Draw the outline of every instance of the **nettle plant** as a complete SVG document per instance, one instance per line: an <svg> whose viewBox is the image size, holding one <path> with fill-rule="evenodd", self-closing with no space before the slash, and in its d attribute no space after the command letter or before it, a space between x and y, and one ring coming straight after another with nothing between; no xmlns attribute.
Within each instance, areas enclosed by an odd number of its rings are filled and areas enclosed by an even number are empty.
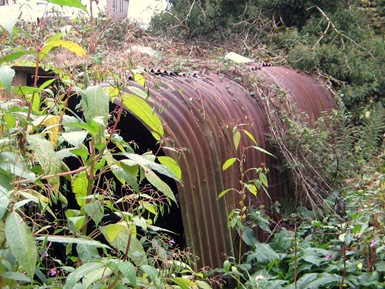
<svg viewBox="0 0 385 289"><path fill-rule="evenodd" d="M180 183L181 171L174 159L149 152L140 155L135 152L133 143L119 135L117 127L127 109L147 125L156 139L161 143L165 135L161 121L146 101L150 96L143 90L125 85L117 75L111 75L112 84L106 87L85 84L85 79L93 78L90 71L81 72L83 78L77 78L68 71L51 68L61 79L51 79L38 83L38 67L42 60L57 47L61 47L81 57L87 58L85 50L77 43L63 39L63 33L57 33L44 42L38 49L25 51L16 46L0 59L0 228L0 284L2 288L29 288L39 286L48 288L212 288L204 280L204 272L197 272L191 268L195 257L188 252L173 246L172 233L155 225L155 221L177 200L170 186L159 176L163 176ZM27 54L35 58L35 80L32 86L12 85L15 71L11 64ZM2 41L13 36L14 27L0 27L4 31ZM80 2L73 0L54 3L78 7ZM137 84L147 86L142 75L134 74ZM110 112L110 104L117 99L119 104L114 111ZM72 108L69 104L74 97L79 98L77 106ZM117 194L117 187L121 188L123 195Z"/></svg>

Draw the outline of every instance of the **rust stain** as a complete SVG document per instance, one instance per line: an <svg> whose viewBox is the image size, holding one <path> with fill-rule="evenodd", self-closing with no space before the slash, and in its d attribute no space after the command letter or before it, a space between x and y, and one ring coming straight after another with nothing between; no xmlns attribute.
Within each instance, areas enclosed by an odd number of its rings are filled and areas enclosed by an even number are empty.
<svg viewBox="0 0 385 289"><path fill-rule="evenodd" d="M235 193L228 193L225 198L217 199L218 193L229 188L240 189L239 180L240 176L239 167L233 166L223 172L221 167L225 161L232 157L242 158L241 149L235 150L233 143L233 127L245 129L253 135L259 146L267 150L271 149L266 139L269 129L258 99L261 95L251 97L249 91L229 77L212 73L201 75L179 75L161 70L151 71L158 76L146 82L151 92L151 98L173 142L168 144L180 148L188 148L179 158L182 175L183 186L178 186L178 191L187 245L191 248L193 253L200 257L199 265L215 267L221 266L226 256L235 255L234 234L229 230L227 222L229 213L239 202L239 195ZM319 117L322 111L327 111L334 107L331 93L310 76L282 67L274 67L264 63L252 65L250 72L266 83L280 87L289 94L290 102L296 103L298 110L307 112L312 120ZM281 196L284 191L281 185L286 181L273 169L269 176L269 197L263 191L249 202L256 204L268 204ZM267 165L270 169L276 164L276 160L269 156L256 150L245 150L245 169ZM253 145L250 139L242 135L241 146ZM254 178L254 174L248 174L247 178Z"/></svg>

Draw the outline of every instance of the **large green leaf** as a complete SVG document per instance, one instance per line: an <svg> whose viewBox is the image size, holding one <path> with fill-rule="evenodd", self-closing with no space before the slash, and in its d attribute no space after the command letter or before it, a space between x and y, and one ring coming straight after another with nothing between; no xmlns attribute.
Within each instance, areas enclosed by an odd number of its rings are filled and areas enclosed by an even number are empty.
<svg viewBox="0 0 385 289"><path fill-rule="evenodd" d="M8 208L9 203L9 199L13 189L12 183L8 176L1 174L1 171L0 173L0 219L2 219L4 215Z"/></svg>
<svg viewBox="0 0 385 289"><path fill-rule="evenodd" d="M107 245L95 240L86 239L82 238L77 238L69 236L52 235L48 235L48 236L37 237L36 239L41 241L46 240L49 242L59 243L66 244L80 244L88 246L93 246L99 248L104 248L108 249L111 248Z"/></svg>
<svg viewBox="0 0 385 289"><path fill-rule="evenodd" d="M129 281L132 286L132 287L136 288L136 269L134 265L130 262L129 261L125 261L125 262L120 263L117 265L119 270Z"/></svg>
<svg viewBox="0 0 385 289"><path fill-rule="evenodd" d="M143 246L139 240L132 234L132 230L129 228L127 223L119 222L121 223L111 224L101 227L100 230L109 243L123 253L127 252L126 251L127 245L129 245L128 255L135 264L138 265L145 264L147 261L146 254L144 250Z"/></svg>
<svg viewBox="0 0 385 289"><path fill-rule="evenodd" d="M83 130L79 131L64 132L61 134L61 138L65 141L67 142L74 147L77 148L82 145L87 135L87 131L86 130Z"/></svg>
<svg viewBox="0 0 385 289"><path fill-rule="evenodd" d="M11 152L4 152L0 153L0 171L2 170L8 174L8 175L15 176L26 179L31 181L35 179L35 174L27 169L27 165L24 162L19 154Z"/></svg>
<svg viewBox="0 0 385 289"><path fill-rule="evenodd" d="M307 286L305 283L303 288L310 289L315 289L328 287L329 289L333 284L333 288L337 288L341 281L341 276L336 274L332 274L324 272L325 273L318 274L317 279L307 284Z"/></svg>
<svg viewBox="0 0 385 289"><path fill-rule="evenodd" d="M54 174L58 173L61 169L61 160L58 158L56 153L51 142L47 140L41 135L35 134L37 135L28 135L27 138L28 144L28 148L33 152L33 156L35 160L40 164L45 174Z"/></svg>
<svg viewBox="0 0 385 289"><path fill-rule="evenodd" d="M97 201L93 201L84 205L84 209L88 216L94 221L96 226L100 223L104 215L104 207L101 203L100 201L96 200Z"/></svg>
<svg viewBox="0 0 385 289"><path fill-rule="evenodd" d="M160 163L170 169L174 174L180 181L182 178L182 173L181 169L176 160L170 157L166 156L158 156L157 158Z"/></svg>
<svg viewBox="0 0 385 289"><path fill-rule="evenodd" d="M18 272L13 272L7 271L3 273L0 276L4 277L4 278L20 282L30 282L31 280L32 279L23 274Z"/></svg>
<svg viewBox="0 0 385 289"><path fill-rule="evenodd" d="M76 42L58 39L58 40L51 41L46 44L43 48L40 53L39 58L41 60L54 48L60 47L66 49L71 52L81 57L86 57L86 53L84 49L78 44Z"/></svg>
<svg viewBox="0 0 385 289"><path fill-rule="evenodd" d="M123 104L135 115L146 125L155 133L154 136L157 140L160 140L160 137L164 136L164 131L162 123L158 116L154 113L153 109L145 100L140 97L133 94L123 94Z"/></svg>
<svg viewBox="0 0 385 289"><path fill-rule="evenodd" d="M113 272L111 268L110 268L105 265L105 266L92 271L85 276L83 277L82 282L83 288L96 288L90 286L96 282L96 281L108 278ZM96 287L99 288L101 287Z"/></svg>
<svg viewBox="0 0 385 289"><path fill-rule="evenodd" d="M109 96L105 90L100 86L90 86L85 90L79 90L82 97L81 100L82 109L84 113L85 119L89 125L93 119L97 117L102 117L104 125L106 126L109 113L109 100L110 102Z"/></svg>
<svg viewBox="0 0 385 289"><path fill-rule="evenodd" d="M254 259L256 258L259 263L262 263L267 264L271 262L276 259L279 259L279 255L271 248L269 244L261 243L257 244L256 243L255 253L251 254L248 258L249 259Z"/></svg>
<svg viewBox="0 0 385 289"><path fill-rule="evenodd" d="M71 7L78 8L87 13L88 13L86 6L85 6L80 2L82 1L76 0L46 0L47 2L55 4L62 6L66 6Z"/></svg>
<svg viewBox="0 0 385 289"><path fill-rule="evenodd" d="M177 203L174 193L168 185L168 184L161 180L152 170L148 168L144 168L144 171L146 179L158 190L162 192L166 197Z"/></svg>
<svg viewBox="0 0 385 289"><path fill-rule="evenodd" d="M5 226L5 231L7 242L13 254L18 262L26 272L28 276L32 277L34 275L36 266L37 258L37 249L34 237L30 229L26 224L19 214L13 211L7 216Z"/></svg>
<svg viewBox="0 0 385 289"><path fill-rule="evenodd" d="M75 195L76 200L79 206L82 207L85 205L86 201L85 197L87 196L88 180L87 175L85 171L84 171L76 175L71 184L72 186L72 190Z"/></svg>
<svg viewBox="0 0 385 289"><path fill-rule="evenodd" d="M118 162L117 165L111 165L110 168L113 173L119 180L124 186L126 183L131 186L136 192L139 192L139 185L137 179L138 174L139 170L137 165L129 165L125 164L123 159L123 161Z"/></svg>
<svg viewBox="0 0 385 289"><path fill-rule="evenodd" d="M157 283L158 279L159 271L155 268L152 266L145 264L140 267L143 271L145 273L146 273L152 282Z"/></svg>
<svg viewBox="0 0 385 289"><path fill-rule="evenodd" d="M192 280L181 277L176 277L169 279L176 284L182 289L188 289L192 288L197 287L197 284L194 282Z"/></svg>
<svg viewBox="0 0 385 289"><path fill-rule="evenodd" d="M90 273L92 273L101 268L105 267L104 263L98 262L88 262L90 263L86 263L79 267L74 271L69 274L66 280L66 282L63 288L64 289L72 289L79 281L85 277Z"/></svg>
<svg viewBox="0 0 385 289"><path fill-rule="evenodd" d="M11 66L5 65L0 65L0 87L1 89L1 85L5 88L8 94L9 96L11 92L12 82L15 75L15 70L10 67Z"/></svg>
<svg viewBox="0 0 385 289"><path fill-rule="evenodd" d="M179 181L181 179L175 174L179 172L174 173L175 169L172 170L166 166L161 164L159 164L154 161L155 157L151 154L137 155L139 154L129 153L123 153L122 155L126 156L129 159L133 161L134 162L127 162L124 160L121 161L125 163L125 164L130 165L138 165L142 167L142 168L146 168L147 167L175 180L175 181Z"/></svg>
<svg viewBox="0 0 385 289"><path fill-rule="evenodd" d="M19 51L11 53L7 55L2 58L0 58L0 64L4 63L5 62L11 62L16 60L25 55L32 54L36 54L36 52L35 51L31 51L21 50L23 51ZM0 21L0 26L1 24L1 19Z"/></svg>
<svg viewBox="0 0 385 289"><path fill-rule="evenodd" d="M93 259L101 258L100 257L100 255L96 246L92 245L83 244L79 243L81 244L77 244L76 249L77 252L79 257L82 261L83 262L87 262Z"/></svg>

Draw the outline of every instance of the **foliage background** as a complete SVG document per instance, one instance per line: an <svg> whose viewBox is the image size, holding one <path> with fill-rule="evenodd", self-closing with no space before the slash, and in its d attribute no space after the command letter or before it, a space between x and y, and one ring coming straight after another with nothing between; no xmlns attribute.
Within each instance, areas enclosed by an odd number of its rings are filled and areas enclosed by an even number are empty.
<svg viewBox="0 0 385 289"><path fill-rule="evenodd" d="M333 209L321 218L296 200L285 200L274 205L275 219L254 208L248 208L248 218L244 219L244 211L233 211L229 222L250 249L244 256L233 256L225 261L223 268L213 268L224 280L204 271L197 272L188 265L193 264L193 257L179 251L175 251L159 238L153 250L146 252L151 263L144 266L134 263L126 268L116 267L117 260L97 257L97 254L86 255L84 262L62 268L74 273L67 281L57 274L48 284L59 287L67 282L71 286L86 277L108 268L121 286L134 287L133 282L144 288L163 288L167 285L183 288L208 288L210 282L224 284L228 277L236 280L234 287L243 288L340 288L346 286L358 288L382 288L384 284L385 263L384 192L385 183L384 142L385 122L384 99L385 78L384 73L385 47L384 42L385 0L300 1L170 0L170 9L153 19L149 31L144 31L128 21L115 21L104 15L94 18L68 20L59 18L49 25L38 25L19 21L13 31L1 30L2 65L37 64L53 69L75 86L83 90L109 78L119 82L127 69L146 67L159 67L174 71L193 71L199 69L219 70L229 65L223 58L226 53L233 51L259 61L266 61L276 65L284 65L325 78L333 84L341 107L332 119L321 119L319 128L315 130L300 125L288 116L283 117L288 129L282 140L292 153L306 150L308 159L297 158L295 163L287 161L287 167L297 167L309 160L322 178L337 182L328 182L329 188L321 193ZM6 243L6 238L19 238L11 235L12 224L20 223L33 226L35 222L18 210L24 200L37 200L24 196L2 175L3 189L15 192L9 206L1 207L2 217L1 225L2 262L0 268L2 286L28 286L29 279L22 274L33 275L31 262L35 261L10 254L20 249ZM22 117L29 111L14 107L12 112L2 107L2 139L11 139L16 144L30 120ZM85 58L59 47L36 61L36 54L58 33L66 40L81 44L87 54ZM267 243L260 244L250 229L256 226L264 228L270 236ZM12 147L2 140L0 153L12 151L13 158L23 153L23 145ZM22 224L20 232L29 245L36 241L35 233ZM90 68L86 77L74 75L71 69L80 64ZM330 123L336 123L341 127L331 143ZM137 46L149 46L157 52L151 56L140 51ZM159 257L174 263L175 267L159 266ZM37 169L27 156L22 154L23 165ZM100 278L95 288L107 287L106 279ZM9 154L1 154L1 163L12 161ZM338 176L332 175L335 162L339 162ZM47 115L47 110L34 110L36 114ZM3 58L17 52L20 58ZM37 268L44 270L46 265L39 262ZM297 144L298 135L302 136L304 141ZM15 258L22 263L19 267ZM22 126L15 126L18 120ZM167 283L171 275L174 279Z"/></svg>

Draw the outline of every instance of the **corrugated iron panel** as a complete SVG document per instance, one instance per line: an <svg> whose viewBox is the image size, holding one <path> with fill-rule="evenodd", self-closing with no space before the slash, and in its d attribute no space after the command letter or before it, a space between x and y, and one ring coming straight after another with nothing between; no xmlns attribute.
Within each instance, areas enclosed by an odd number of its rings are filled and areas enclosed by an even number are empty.
<svg viewBox="0 0 385 289"><path fill-rule="evenodd" d="M223 172L221 167L225 161L232 157L242 158L241 147L236 151L233 144L233 127L237 126L241 129L245 129L255 137L260 147L270 150L266 137L269 131L268 125L258 101L259 96L251 97L249 92L238 83L227 77L215 74L182 76L159 70L147 82L153 103L172 140L167 143L180 149L185 148L184 152L180 157L166 151L164 152L179 159L182 175L183 186L179 185L178 190L187 245L200 257L199 265L216 267L221 266L225 256L234 254L233 236L227 224L228 214L239 202L239 196L234 192L229 192L225 198L217 199L218 193L229 188L239 189L240 170L236 165ZM286 68L269 66L264 64L255 64L251 72L267 83L276 84L285 89L301 111L308 112L312 118L317 118L323 110L330 110L334 105L330 93L311 77ZM263 192L250 201L256 204L261 203L268 204L284 192L279 185L285 180L280 180L277 171L270 174L270 198ZM270 168L274 167L275 160L267 155L255 150L245 150L245 169L265 164ZM253 145L252 141L243 135L240 147Z"/></svg>

